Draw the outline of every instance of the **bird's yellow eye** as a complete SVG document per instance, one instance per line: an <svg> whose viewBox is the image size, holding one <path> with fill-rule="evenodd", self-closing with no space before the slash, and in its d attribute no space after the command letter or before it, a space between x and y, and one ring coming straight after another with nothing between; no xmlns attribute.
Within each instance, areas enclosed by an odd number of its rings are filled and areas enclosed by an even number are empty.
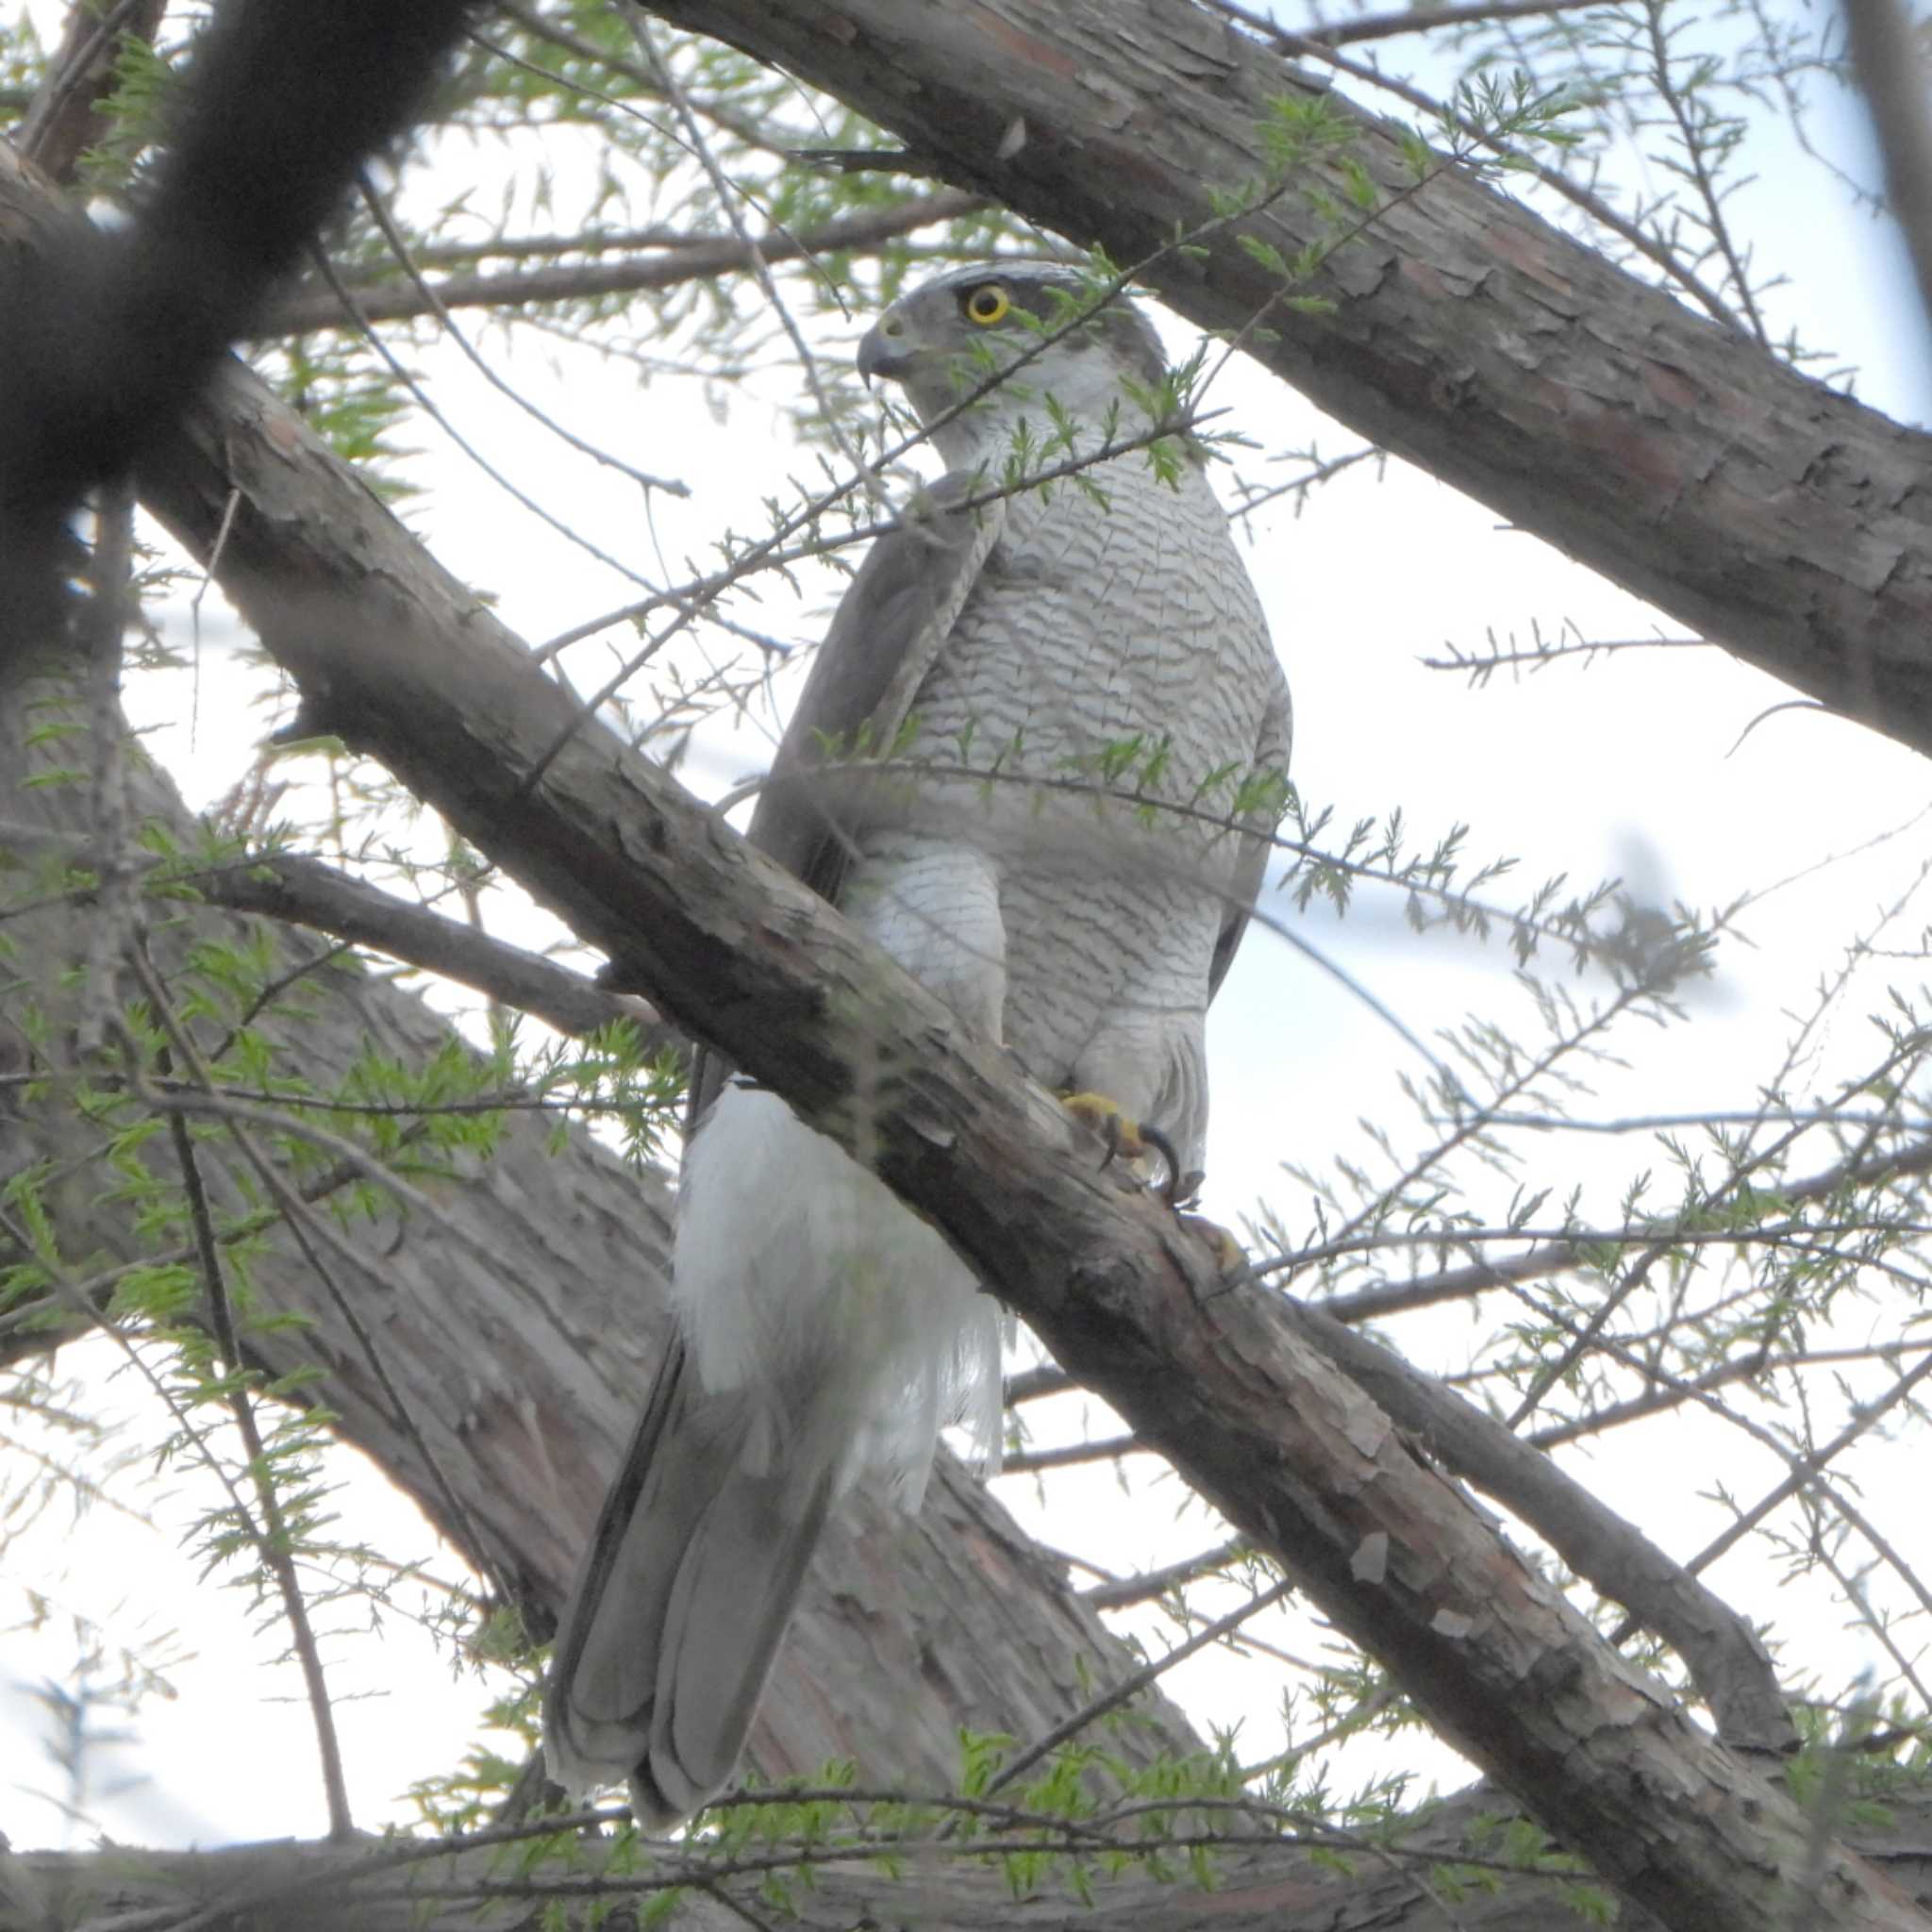
<svg viewBox="0 0 1932 1932"><path fill-rule="evenodd" d="M1000 284L989 283L977 286L966 296L963 307L966 317L978 325L989 326L1001 321L1009 312L1010 303L1006 290Z"/></svg>

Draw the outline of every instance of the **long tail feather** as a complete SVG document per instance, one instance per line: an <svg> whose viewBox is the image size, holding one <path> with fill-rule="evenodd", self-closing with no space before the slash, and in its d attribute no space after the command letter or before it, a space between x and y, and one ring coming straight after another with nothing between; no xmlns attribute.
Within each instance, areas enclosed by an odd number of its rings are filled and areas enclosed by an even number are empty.
<svg viewBox="0 0 1932 1932"><path fill-rule="evenodd" d="M575 1791L627 1777L640 1824L660 1829L682 1820L729 1781L831 1502L832 1472L772 1456L755 1441L756 1402L740 1391L708 1394L697 1386L681 1343L675 1343L660 1370L619 1476L607 1495L557 1647L545 1701L545 1747L552 1776Z"/></svg>
<svg viewBox="0 0 1932 1932"><path fill-rule="evenodd" d="M546 1750L553 1775L574 1790L629 1777L640 1821L661 1826L683 1818L729 1780L828 1510L847 1487L870 1477L916 1508L941 1424L966 1411L997 1441L999 1346L996 1311L941 1238L829 1140L802 1124L774 1093L727 1085L688 1146L681 1184L673 1294L681 1337L665 1358L592 1538L558 1644L545 1707Z"/></svg>

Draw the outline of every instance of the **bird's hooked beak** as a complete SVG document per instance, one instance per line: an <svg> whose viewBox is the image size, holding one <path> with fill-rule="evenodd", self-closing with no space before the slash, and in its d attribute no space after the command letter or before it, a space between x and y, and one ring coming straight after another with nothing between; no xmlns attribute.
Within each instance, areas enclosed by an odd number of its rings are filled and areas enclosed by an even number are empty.
<svg viewBox="0 0 1932 1932"><path fill-rule="evenodd" d="M895 379L905 375L910 366L915 353L911 332L905 320L889 308L860 341L856 360L858 374L869 389L874 376Z"/></svg>

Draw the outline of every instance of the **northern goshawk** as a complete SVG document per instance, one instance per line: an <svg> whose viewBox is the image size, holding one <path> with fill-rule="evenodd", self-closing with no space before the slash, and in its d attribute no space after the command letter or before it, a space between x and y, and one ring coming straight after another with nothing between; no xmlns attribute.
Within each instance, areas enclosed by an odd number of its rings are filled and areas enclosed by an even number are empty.
<svg viewBox="0 0 1932 1932"><path fill-rule="evenodd" d="M762 792L750 835L1048 1088L1108 1101L1188 1173L1201 1165L1208 1112L1203 1024L1259 885L1289 756L1290 699L1257 598L1191 439L1122 449L1157 428L1166 362L1146 318L1060 264L1004 259L945 274L891 305L860 343L859 370L901 383L948 470L873 547L844 595ZM730 1778L826 1514L856 1481L885 1480L916 1507L942 1424L965 1419L991 1448L999 1429L999 1329L993 1302L934 1229L779 1098L712 1062L699 1076L673 1258L677 1334L599 1522L558 1642L544 1713L549 1767L573 1790L628 1777L640 1824L662 1826L686 1816Z"/></svg>

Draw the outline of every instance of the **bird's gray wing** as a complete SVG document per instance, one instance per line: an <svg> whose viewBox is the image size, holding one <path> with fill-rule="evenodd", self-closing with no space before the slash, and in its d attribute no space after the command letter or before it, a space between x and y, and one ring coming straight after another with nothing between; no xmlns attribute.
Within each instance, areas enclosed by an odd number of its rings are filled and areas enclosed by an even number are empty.
<svg viewBox="0 0 1932 1932"><path fill-rule="evenodd" d="M1271 823L1242 839L1230 886L1227 905L1212 956L1208 996L1210 1003L1235 957L1264 880L1272 847L1267 835L1274 829ZM1259 774L1288 774L1292 732L1292 706L1286 681L1277 665L1274 669L1274 685L1257 739L1254 770Z"/></svg>
<svg viewBox="0 0 1932 1932"><path fill-rule="evenodd" d="M891 752L911 711L915 695L948 638L1005 525L1006 499L965 508L986 487L979 472L951 472L913 499L892 528L875 540L841 601L761 790L748 833L749 841L835 904L846 867L850 842L839 828L824 774L840 762ZM731 1070L716 1054L701 1048L692 1074L688 1128L708 1109Z"/></svg>
<svg viewBox="0 0 1932 1932"><path fill-rule="evenodd" d="M984 485L979 473L951 472L913 500L893 528L875 541L839 606L759 796L750 828L750 841L829 900L837 900L847 851L830 816L825 788L813 785L812 774L836 762L889 753L911 710L913 699L949 635L1005 524L1005 500L962 508Z"/></svg>

